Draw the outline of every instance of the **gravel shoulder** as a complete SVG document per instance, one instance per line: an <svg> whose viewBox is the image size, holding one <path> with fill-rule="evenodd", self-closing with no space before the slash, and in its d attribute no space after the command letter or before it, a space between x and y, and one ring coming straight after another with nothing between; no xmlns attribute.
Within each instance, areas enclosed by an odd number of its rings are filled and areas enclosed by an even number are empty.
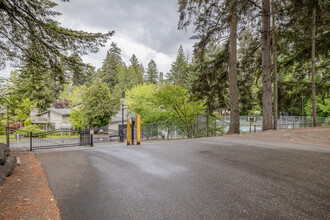
<svg viewBox="0 0 330 220"><path fill-rule="evenodd" d="M318 145L322 146L326 146L330 147L330 126L326 126L324 127L306 128L286 130L272 130L248 134L242 134L228 135L234 137L236 136L239 137L266 140L274 140L298 143Z"/></svg>
<svg viewBox="0 0 330 220"><path fill-rule="evenodd" d="M49 188L47 179L39 161L33 154L25 151L12 151L15 156L20 158L21 165L14 168L14 174L8 177L7 177L5 185L0 186L0 219L61 219L59 210L53 194Z"/></svg>

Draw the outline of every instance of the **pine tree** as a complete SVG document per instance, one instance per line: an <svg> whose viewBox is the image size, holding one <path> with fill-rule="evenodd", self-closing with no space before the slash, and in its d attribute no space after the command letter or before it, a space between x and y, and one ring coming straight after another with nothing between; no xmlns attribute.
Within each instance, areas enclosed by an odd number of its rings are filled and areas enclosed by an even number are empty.
<svg viewBox="0 0 330 220"><path fill-rule="evenodd" d="M330 20L328 15L330 6L329 1L325 0L292 0L285 4L286 14L285 21L288 21L283 25L285 29L281 30L281 34L285 39L290 50L285 54L288 59L288 64L293 64L297 65L295 72L301 72L311 78L311 92L313 119L313 126L317 125L316 120L317 108L316 97L317 93L321 93L325 90L317 91L317 80L318 83L327 81L327 75L317 73L323 68L329 65L328 52L329 54L329 24ZM318 80L316 79L322 76L322 79ZM306 63L309 62L308 69Z"/></svg>
<svg viewBox="0 0 330 220"><path fill-rule="evenodd" d="M112 42L110 48L107 52L106 58L104 59L103 64L100 70L99 71L99 77L101 78L102 82L106 83L110 89L112 91L116 84L118 84L118 76L117 78L118 67L122 62L121 53L121 49L118 47L116 43Z"/></svg>
<svg viewBox="0 0 330 220"><path fill-rule="evenodd" d="M160 72L159 74L159 78L158 79L159 83L162 83L160 84L164 83L164 76L163 72Z"/></svg>
<svg viewBox="0 0 330 220"><path fill-rule="evenodd" d="M239 126L240 126L239 121L239 109L238 96L237 73L237 19L237 0L231 0L230 3L230 28L229 51L229 72L228 76L229 80L229 87L230 93L229 91L230 103L230 125L229 129L227 133L240 133Z"/></svg>
<svg viewBox="0 0 330 220"><path fill-rule="evenodd" d="M183 85L185 85L187 82L187 77L188 79L187 72L187 67L188 63L187 63L183 48L181 44L178 50L178 54L176 58L175 62L172 63L170 72L167 76L168 81L172 83Z"/></svg>
<svg viewBox="0 0 330 220"><path fill-rule="evenodd" d="M230 124L229 133L239 133L239 113L237 81L236 45L237 37L237 13L244 14L250 8L255 6L249 1L227 0L228 1L209 0L198 0L196 1L178 0L180 16L179 25L179 29L183 29L192 24L194 25L194 35L190 38L198 40L195 45L194 56L201 62L203 62L204 57L209 45L227 38L224 33L228 31L230 32L229 47L230 52L229 55L229 79L230 101L231 120Z"/></svg>
<svg viewBox="0 0 330 220"><path fill-rule="evenodd" d="M37 66L44 66L51 71L51 75L54 75L58 80L65 81L65 75L64 69L59 66L62 65L79 66L83 64L69 55L76 54L79 56L98 52L100 46L104 46L108 39L112 36L114 32L109 32L105 34L97 33L90 33L81 31L77 31L61 27L54 17L61 15L52 9L58 5L50 0L37 0L33 1L27 0L0 0L0 25L0 68L5 67L6 62L10 61L20 66L18 61L27 58ZM43 60L33 60L34 55L29 48L33 41L38 48L43 57Z"/></svg>
<svg viewBox="0 0 330 220"><path fill-rule="evenodd" d="M263 131L267 130L272 129L272 99L271 76L271 64L270 57L271 59L270 46L270 4L269 0L262 0L262 25L261 36L262 58L262 81L263 85L262 89L263 99L262 97L263 105L263 114L262 129Z"/></svg>
<svg viewBox="0 0 330 220"><path fill-rule="evenodd" d="M136 84L142 84L143 82L143 74L144 70L142 66L139 62L134 53L130 59L131 64L130 64L129 68L130 74L130 78L131 76L135 83Z"/></svg>
<svg viewBox="0 0 330 220"><path fill-rule="evenodd" d="M278 112L278 98L277 79L277 61L276 42L276 25L275 20L276 22L275 15L276 17L275 4L275 0L272 0L272 48L273 66L273 79L274 97L274 130L277 130Z"/></svg>
<svg viewBox="0 0 330 220"><path fill-rule="evenodd" d="M148 68L147 69L145 78L146 82L153 84L156 84L158 79L158 71L157 66L154 60L152 58L148 64Z"/></svg>

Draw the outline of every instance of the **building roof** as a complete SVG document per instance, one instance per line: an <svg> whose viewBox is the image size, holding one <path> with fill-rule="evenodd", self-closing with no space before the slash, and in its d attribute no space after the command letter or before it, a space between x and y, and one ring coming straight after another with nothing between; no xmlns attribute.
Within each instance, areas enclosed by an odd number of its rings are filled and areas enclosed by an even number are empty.
<svg viewBox="0 0 330 220"><path fill-rule="evenodd" d="M61 116L66 115L70 115L71 109L59 109L51 108L47 108L47 110L59 115L63 115Z"/></svg>

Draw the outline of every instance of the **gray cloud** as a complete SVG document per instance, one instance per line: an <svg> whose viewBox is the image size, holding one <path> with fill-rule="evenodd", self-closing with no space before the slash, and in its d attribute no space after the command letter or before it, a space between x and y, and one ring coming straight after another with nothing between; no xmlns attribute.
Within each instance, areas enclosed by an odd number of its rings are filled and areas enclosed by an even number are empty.
<svg viewBox="0 0 330 220"><path fill-rule="evenodd" d="M63 13L63 23L70 22L71 24L78 23L91 27L98 28L105 30L115 30L117 33L128 36L138 43L145 45L159 52L172 56L176 54L179 46L181 44L188 48L194 43L187 38L191 35L177 29L177 25L179 17L177 0L90 0L72 0L68 3L59 3L57 10Z"/></svg>

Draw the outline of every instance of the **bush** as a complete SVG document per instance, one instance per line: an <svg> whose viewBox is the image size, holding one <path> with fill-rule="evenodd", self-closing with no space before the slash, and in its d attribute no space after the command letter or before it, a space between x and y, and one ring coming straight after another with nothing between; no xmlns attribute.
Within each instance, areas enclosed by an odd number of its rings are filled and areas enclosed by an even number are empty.
<svg viewBox="0 0 330 220"><path fill-rule="evenodd" d="M30 126L25 126L25 127L18 130L15 134L18 133L22 136L24 137L28 137L30 136L30 132L32 132L32 135L35 137L45 137L47 136L47 132L41 129L36 125L28 125Z"/></svg>
<svg viewBox="0 0 330 220"><path fill-rule="evenodd" d="M31 124L31 118L27 118L24 122L24 127L32 125Z"/></svg>
<svg viewBox="0 0 330 220"><path fill-rule="evenodd" d="M5 127L0 125L0 135L2 135L6 134L6 128Z"/></svg>

